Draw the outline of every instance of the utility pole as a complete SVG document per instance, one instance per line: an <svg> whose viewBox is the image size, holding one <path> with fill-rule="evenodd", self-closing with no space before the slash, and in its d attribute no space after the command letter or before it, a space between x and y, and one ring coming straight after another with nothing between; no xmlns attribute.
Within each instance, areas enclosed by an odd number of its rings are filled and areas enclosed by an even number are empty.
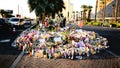
<svg viewBox="0 0 120 68"><path fill-rule="evenodd" d="M97 12L98 4L98 0L96 0L96 4L95 11L95 21L96 23Z"/></svg>
<svg viewBox="0 0 120 68"><path fill-rule="evenodd" d="M19 3L18 5L18 15L19 13Z"/></svg>
<svg viewBox="0 0 120 68"><path fill-rule="evenodd" d="M68 24L69 22L69 13L70 15L69 10L69 6L70 0L68 0L68 14L67 12L68 16Z"/></svg>
<svg viewBox="0 0 120 68"><path fill-rule="evenodd" d="M104 0L103 5L103 22L105 22L106 12L106 0Z"/></svg>

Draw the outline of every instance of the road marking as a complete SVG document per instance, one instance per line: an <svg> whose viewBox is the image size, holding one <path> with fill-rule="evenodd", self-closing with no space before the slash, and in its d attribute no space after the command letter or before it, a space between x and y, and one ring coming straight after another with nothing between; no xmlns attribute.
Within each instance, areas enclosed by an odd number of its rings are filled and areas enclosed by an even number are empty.
<svg viewBox="0 0 120 68"><path fill-rule="evenodd" d="M4 40L0 40L0 43L10 42L10 39L6 39Z"/></svg>
<svg viewBox="0 0 120 68"><path fill-rule="evenodd" d="M111 51L107 50L105 51L116 57L120 57L118 55Z"/></svg>

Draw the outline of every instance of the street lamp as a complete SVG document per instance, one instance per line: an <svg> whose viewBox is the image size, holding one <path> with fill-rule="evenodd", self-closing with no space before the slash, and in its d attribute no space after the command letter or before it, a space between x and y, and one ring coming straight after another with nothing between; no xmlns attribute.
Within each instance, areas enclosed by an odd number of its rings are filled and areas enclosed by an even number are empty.
<svg viewBox="0 0 120 68"><path fill-rule="evenodd" d="M68 13L67 11L68 17L68 24L69 22L69 13L70 15L69 10L69 6L70 0L68 0Z"/></svg>

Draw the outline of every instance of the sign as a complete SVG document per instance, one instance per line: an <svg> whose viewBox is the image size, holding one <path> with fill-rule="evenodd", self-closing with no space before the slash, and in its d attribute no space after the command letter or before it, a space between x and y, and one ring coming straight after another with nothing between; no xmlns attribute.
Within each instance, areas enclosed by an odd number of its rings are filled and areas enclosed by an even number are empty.
<svg viewBox="0 0 120 68"><path fill-rule="evenodd" d="M83 26L83 21L78 21L78 25L81 29Z"/></svg>

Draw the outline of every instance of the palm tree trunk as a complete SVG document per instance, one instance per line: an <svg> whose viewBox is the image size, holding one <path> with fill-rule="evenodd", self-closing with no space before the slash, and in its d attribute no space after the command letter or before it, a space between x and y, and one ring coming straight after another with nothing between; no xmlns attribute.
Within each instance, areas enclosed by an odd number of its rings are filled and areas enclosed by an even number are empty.
<svg viewBox="0 0 120 68"><path fill-rule="evenodd" d="M98 0L96 0L96 4L95 11L95 21L96 23L97 12L98 4Z"/></svg>
<svg viewBox="0 0 120 68"><path fill-rule="evenodd" d="M120 0L116 0L116 4L115 15L115 23L117 21L118 9L118 1Z"/></svg>
<svg viewBox="0 0 120 68"><path fill-rule="evenodd" d="M112 22L114 21L114 17L115 13L114 15L115 11L115 9L116 8L112 7Z"/></svg>
<svg viewBox="0 0 120 68"><path fill-rule="evenodd" d="M86 21L86 11L83 11L83 23L87 22Z"/></svg>
<svg viewBox="0 0 120 68"><path fill-rule="evenodd" d="M87 21L90 22L91 12L91 10L89 10L88 13L88 17Z"/></svg>
<svg viewBox="0 0 120 68"><path fill-rule="evenodd" d="M104 0L104 4L103 11L103 22L105 22L106 10L106 0Z"/></svg>
<svg viewBox="0 0 120 68"><path fill-rule="evenodd" d="M118 5L118 18L120 14L120 7Z"/></svg>
<svg viewBox="0 0 120 68"><path fill-rule="evenodd" d="M83 18L83 11L81 11L81 21Z"/></svg>

